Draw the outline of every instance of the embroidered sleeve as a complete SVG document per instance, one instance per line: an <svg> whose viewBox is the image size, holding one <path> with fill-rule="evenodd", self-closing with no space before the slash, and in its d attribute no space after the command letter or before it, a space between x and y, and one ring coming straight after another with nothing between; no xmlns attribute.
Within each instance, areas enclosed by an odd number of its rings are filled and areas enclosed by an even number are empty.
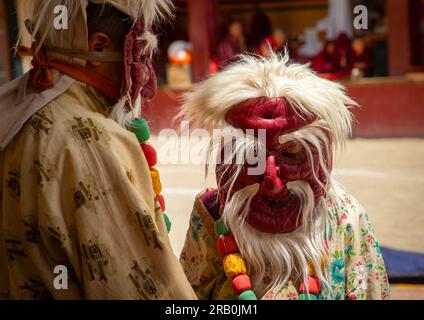
<svg viewBox="0 0 424 320"><path fill-rule="evenodd" d="M232 298L230 297L221 297L219 288L225 283L227 279L222 268L222 260L217 251L216 244L218 239L214 232L214 223L213 219L206 210L200 200L196 200L190 219L189 228L186 237L185 244L180 257L180 260L190 283L199 299Z"/></svg>

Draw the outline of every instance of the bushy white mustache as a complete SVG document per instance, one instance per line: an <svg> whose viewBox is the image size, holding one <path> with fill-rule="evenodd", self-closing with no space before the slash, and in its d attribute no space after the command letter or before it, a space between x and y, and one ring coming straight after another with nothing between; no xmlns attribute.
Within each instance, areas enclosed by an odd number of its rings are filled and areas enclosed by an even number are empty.
<svg viewBox="0 0 424 320"><path fill-rule="evenodd" d="M223 208L223 218L231 230L238 244L240 251L246 262L256 293L261 296L269 290L277 292L284 288L290 280L297 283L307 278L308 262L313 265L318 277L327 288L329 286L327 270L321 267L321 261L327 257L328 253L324 244L325 233L328 223L328 215L323 198L317 206L314 205L314 195L308 183L303 181L290 182L287 186L291 192L301 200L302 224L297 230L288 234L271 234L260 232L246 223L245 219L250 207L252 199L260 189L258 184L249 186L233 194L230 200ZM270 283L266 285L263 280L266 275L270 276Z"/></svg>

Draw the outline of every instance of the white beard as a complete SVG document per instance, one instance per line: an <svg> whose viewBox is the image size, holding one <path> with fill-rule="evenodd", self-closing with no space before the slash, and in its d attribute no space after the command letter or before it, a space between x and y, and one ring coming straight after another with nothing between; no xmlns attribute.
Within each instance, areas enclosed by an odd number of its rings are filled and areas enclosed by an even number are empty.
<svg viewBox="0 0 424 320"><path fill-rule="evenodd" d="M237 242L241 254L245 260L256 293L260 298L269 290L280 291L291 280L296 283L307 278L308 262L314 267L317 276L325 287L329 287L327 269L322 267L322 261L327 258L328 252L324 243L326 230L329 220L324 197L314 208L314 196L310 185L304 181L288 182L288 189L301 199L302 225L292 233L286 234L269 234L258 231L245 222L245 218L250 206L250 202L259 189L259 184L249 186L235 193L224 208L223 218L231 230ZM265 275L270 276L270 281L268 285L263 282Z"/></svg>

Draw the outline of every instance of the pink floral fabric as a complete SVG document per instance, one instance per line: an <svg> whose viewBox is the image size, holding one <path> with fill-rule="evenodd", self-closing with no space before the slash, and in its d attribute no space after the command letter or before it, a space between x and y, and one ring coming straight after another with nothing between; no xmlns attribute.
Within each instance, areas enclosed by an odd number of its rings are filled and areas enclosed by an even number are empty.
<svg viewBox="0 0 424 320"><path fill-rule="evenodd" d="M369 221L368 214L358 202L342 188L337 186L327 202L327 207L331 222L330 249L330 256L327 266L330 276L330 288L323 290L319 298L326 300L365 300L369 299L382 300L388 299L390 295L389 282L380 248L373 229ZM186 274L199 299L235 299L230 282L223 271L222 260L217 251L216 245L217 237L214 232L214 220L198 197L195 202L185 243L180 259ZM268 291L261 299L297 300L298 292L293 283L289 282L280 292ZM269 283L270 279L267 275L262 281Z"/></svg>

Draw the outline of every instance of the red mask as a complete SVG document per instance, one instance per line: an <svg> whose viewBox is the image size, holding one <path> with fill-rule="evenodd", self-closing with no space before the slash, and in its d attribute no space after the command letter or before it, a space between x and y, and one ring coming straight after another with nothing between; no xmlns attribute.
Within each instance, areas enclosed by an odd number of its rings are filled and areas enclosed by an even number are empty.
<svg viewBox="0 0 424 320"><path fill-rule="evenodd" d="M259 191L252 200L246 220L250 225L260 231L268 233L289 233L296 229L301 221L301 210L300 199L287 189L287 183L291 181L307 181L312 188L316 204L325 192L315 178L306 153L302 146L292 142L281 145L279 141L279 136L298 130L314 121L316 117L302 115L291 106L284 98L261 98L248 99L233 107L226 115L226 119L231 125L244 131L248 129L265 129L267 134L266 142L267 154L265 171L264 175L249 175L247 163L236 180L232 192L240 190L251 184L260 183ZM311 145L312 156L316 174L318 179L324 186L327 182L323 169L319 165L318 151ZM222 205L225 201L228 190L224 189L223 182L220 186L220 198ZM227 182L230 177L229 172L222 175L217 174L217 181ZM222 167L218 165L217 172L225 172ZM324 159L331 169L330 159Z"/></svg>
<svg viewBox="0 0 424 320"><path fill-rule="evenodd" d="M134 102L138 97L141 94L144 99L152 99L155 95L157 87L157 84L155 72L149 57L143 55L143 53L147 42L138 40L145 32L145 26L143 20L138 20L125 38L124 51L124 82L126 90L128 90L133 101Z"/></svg>

